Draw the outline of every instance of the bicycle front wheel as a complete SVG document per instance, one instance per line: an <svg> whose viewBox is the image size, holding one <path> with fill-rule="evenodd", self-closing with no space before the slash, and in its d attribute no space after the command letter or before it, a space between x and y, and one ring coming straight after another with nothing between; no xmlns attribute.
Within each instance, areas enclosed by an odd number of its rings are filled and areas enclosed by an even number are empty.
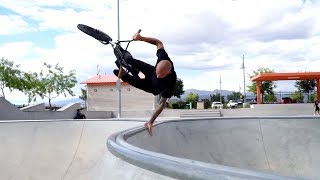
<svg viewBox="0 0 320 180"><path fill-rule="evenodd" d="M79 24L78 23L77 28L80 30L90 36L98 40L102 43L105 44L110 44L108 43L112 41L112 38L110 36L103 32L99 30L83 24Z"/></svg>

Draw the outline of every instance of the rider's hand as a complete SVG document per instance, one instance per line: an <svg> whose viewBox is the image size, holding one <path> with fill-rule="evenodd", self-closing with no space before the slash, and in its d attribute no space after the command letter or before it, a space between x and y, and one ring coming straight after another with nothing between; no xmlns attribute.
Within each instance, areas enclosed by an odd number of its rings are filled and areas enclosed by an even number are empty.
<svg viewBox="0 0 320 180"><path fill-rule="evenodd" d="M133 40L138 41L142 40L142 36L140 34L140 29L139 32L135 33L133 37Z"/></svg>

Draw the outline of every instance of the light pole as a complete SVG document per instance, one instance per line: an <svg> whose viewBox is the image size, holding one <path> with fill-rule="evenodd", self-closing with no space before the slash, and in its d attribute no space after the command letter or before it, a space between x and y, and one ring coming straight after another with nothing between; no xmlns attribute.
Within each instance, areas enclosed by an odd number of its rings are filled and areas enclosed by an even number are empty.
<svg viewBox="0 0 320 180"><path fill-rule="evenodd" d="M241 69L243 69L243 81L244 85L243 83L244 86L243 91L244 91L243 98L243 104L244 106L246 101L246 97L245 82L245 73L244 58L244 54L243 56L243 60Z"/></svg>
<svg viewBox="0 0 320 180"><path fill-rule="evenodd" d="M121 82L119 77L117 81L118 98L118 118L121 118ZM119 9L119 0L117 0L117 21L118 25L117 29L118 33L118 42L120 39L120 24Z"/></svg>
<svg viewBox="0 0 320 180"><path fill-rule="evenodd" d="M220 76L220 82L219 80L220 86L220 103L222 103L222 99L221 86L222 83L221 78L221 73Z"/></svg>

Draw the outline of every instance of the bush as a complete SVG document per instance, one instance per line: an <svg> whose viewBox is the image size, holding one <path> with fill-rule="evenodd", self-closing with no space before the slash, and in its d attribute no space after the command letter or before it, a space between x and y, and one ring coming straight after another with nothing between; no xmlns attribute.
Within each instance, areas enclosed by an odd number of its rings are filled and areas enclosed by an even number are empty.
<svg viewBox="0 0 320 180"><path fill-rule="evenodd" d="M186 107L186 103L182 101L175 102L171 100L170 102L169 100L169 108L174 109L185 109Z"/></svg>
<svg viewBox="0 0 320 180"><path fill-rule="evenodd" d="M204 108L206 109L211 108L211 104L209 99L202 99L202 100L204 103Z"/></svg>

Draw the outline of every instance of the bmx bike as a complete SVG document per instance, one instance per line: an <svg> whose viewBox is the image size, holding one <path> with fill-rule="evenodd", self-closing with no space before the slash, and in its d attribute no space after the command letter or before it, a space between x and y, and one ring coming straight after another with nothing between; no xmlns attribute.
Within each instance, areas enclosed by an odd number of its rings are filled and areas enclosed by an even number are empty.
<svg viewBox="0 0 320 180"><path fill-rule="evenodd" d="M113 49L118 61L120 62L119 69L118 77L119 79L121 75L124 68L129 72L134 73L132 72L138 73L139 71L135 69L129 64L127 63L125 55L129 46L129 44L134 40L118 40L114 42L113 42L111 37L109 35L98 29L93 28L87 25L82 24L78 24L77 27L79 30L90 36L94 38L103 44L106 45L110 44ZM127 42L127 45L124 51L120 44L120 43L124 42ZM142 31L139 29L138 33L140 33Z"/></svg>

